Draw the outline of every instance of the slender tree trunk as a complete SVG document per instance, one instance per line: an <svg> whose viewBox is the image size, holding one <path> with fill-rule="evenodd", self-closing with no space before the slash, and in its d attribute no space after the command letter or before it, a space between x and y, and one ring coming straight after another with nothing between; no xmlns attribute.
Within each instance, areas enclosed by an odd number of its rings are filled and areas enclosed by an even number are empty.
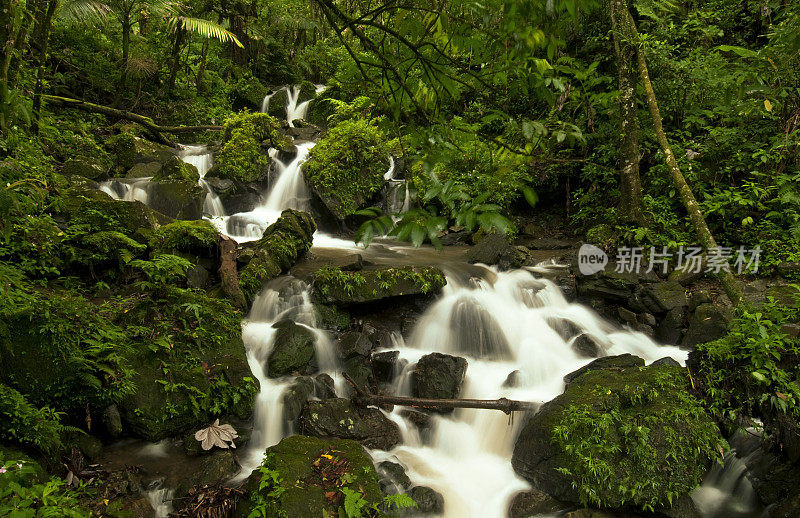
<svg viewBox="0 0 800 518"><path fill-rule="evenodd" d="M171 93L174 88L180 63L181 52L185 38L185 29L178 27L176 30L175 36L173 41L172 56L172 62L170 66L170 72L167 83L166 92Z"/></svg>
<svg viewBox="0 0 800 518"><path fill-rule="evenodd" d="M206 64L208 52L210 44L210 38L206 38L203 45L202 50L201 57L201 61L198 69L196 81L196 88L198 93L204 92L204 75Z"/></svg>
<svg viewBox="0 0 800 518"><path fill-rule="evenodd" d="M132 25L130 22L130 13L125 13L121 24L122 26L122 67L120 79L120 93L124 90L127 82L128 67L130 40Z"/></svg>
<svg viewBox="0 0 800 518"><path fill-rule="evenodd" d="M637 49L636 55L640 77L643 84L658 143L665 158L671 178L678 191L690 218L701 245L707 250L717 248L717 244L708 226L696 200L678 165L663 128L662 120L642 49ZM728 297L735 306L740 305L743 300L742 290L737 280L730 271L720 270L718 277ZM636 36L636 27L630 12L626 11L626 17L631 35Z"/></svg>
<svg viewBox="0 0 800 518"><path fill-rule="evenodd" d="M47 6L46 14L41 26L39 37L40 49L37 77L34 91L33 106L33 114L34 120L32 130L34 134L38 135L41 105L41 100L47 56L48 46L52 25L52 21L59 0L50 0Z"/></svg>
<svg viewBox="0 0 800 518"><path fill-rule="evenodd" d="M636 89L637 75L635 61L636 51L628 31L624 31L626 15L628 8L627 0L610 0L611 9L612 31L617 64L620 98L620 190L621 194L620 207L620 215L625 222L641 223L643 219L642 200L642 190L639 172L639 145L638 136L639 132L636 97Z"/></svg>

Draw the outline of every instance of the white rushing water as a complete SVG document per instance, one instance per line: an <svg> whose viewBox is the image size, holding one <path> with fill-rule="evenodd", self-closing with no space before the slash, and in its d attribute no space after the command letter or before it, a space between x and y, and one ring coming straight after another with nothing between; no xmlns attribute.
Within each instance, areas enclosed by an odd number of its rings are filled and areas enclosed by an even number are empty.
<svg viewBox="0 0 800 518"><path fill-rule="evenodd" d="M204 178L213 165L213 154L208 150L207 146L201 145L180 145L180 151L179 156L183 161L196 167L199 174L199 185L205 189L207 193L203 207L203 212L210 218L217 218L225 216L224 208L219 197L210 187Z"/></svg>
<svg viewBox="0 0 800 518"><path fill-rule="evenodd" d="M285 95L287 101L285 106L286 120L290 127L294 127L293 121L299 119L304 119L311 101L310 99L302 102L298 102L301 91L301 85L295 85L291 86L285 86L276 91L266 95L262 101L260 112L268 114L270 101L275 95ZM323 93L326 85L315 85L315 94Z"/></svg>
<svg viewBox="0 0 800 518"><path fill-rule="evenodd" d="M154 510L154 518L167 518L173 510L172 498L174 497L174 489L163 487L163 482L157 482L149 489L145 491L145 497L153 510Z"/></svg>
<svg viewBox="0 0 800 518"><path fill-rule="evenodd" d="M125 201L138 201L147 204L150 200L150 195L153 187L150 181L153 177L142 177L144 178L126 179L128 178L114 179L100 182L99 189L114 198Z"/></svg>

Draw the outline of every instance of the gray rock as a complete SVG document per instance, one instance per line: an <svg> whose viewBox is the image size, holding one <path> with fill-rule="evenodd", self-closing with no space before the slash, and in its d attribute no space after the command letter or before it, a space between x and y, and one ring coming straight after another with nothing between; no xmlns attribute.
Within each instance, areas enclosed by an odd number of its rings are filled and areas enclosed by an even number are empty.
<svg viewBox="0 0 800 518"><path fill-rule="evenodd" d="M520 370L515 370L508 374L506 379L502 385L503 388L511 388L519 386L519 382Z"/></svg>
<svg viewBox="0 0 800 518"><path fill-rule="evenodd" d="M112 404L105 408L102 415L102 422L108 434L114 439L121 437L123 430L121 416L119 410L115 404Z"/></svg>
<svg viewBox="0 0 800 518"><path fill-rule="evenodd" d="M694 312L699 305L706 303L711 303L713 299L710 291L705 289L701 289L691 293L689 300L689 311Z"/></svg>
<svg viewBox="0 0 800 518"><path fill-rule="evenodd" d="M790 324L783 324L779 330L784 333L791 337L796 338L800 336L800 324L788 323Z"/></svg>
<svg viewBox="0 0 800 518"><path fill-rule="evenodd" d="M652 362L651 366L668 365L668 366L681 367L680 363L675 360L671 357L664 357Z"/></svg>
<svg viewBox="0 0 800 518"><path fill-rule="evenodd" d="M321 373L314 377L315 389L315 396L321 400L325 400L337 397L334 380L328 373Z"/></svg>
<svg viewBox="0 0 800 518"><path fill-rule="evenodd" d="M618 313L621 321L630 325L634 325L637 323L636 314L633 312L623 307L618 307Z"/></svg>
<svg viewBox="0 0 800 518"><path fill-rule="evenodd" d="M638 323L647 325L654 328L656 327L657 323L655 316L650 313L642 313L637 316Z"/></svg>
<svg viewBox="0 0 800 518"><path fill-rule="evenodd" d="M413 510L414 514L433 515L438 515L443 513L444 509L444 499L442 495L430 488L425 486L414 486L407 494L416 502L417 506L415 510Z"/></svg>
<svg viewBox="0 0 800 518"><path fill-rule="evenodd" d="M396 492L401 492L406 490L412 485L411 481L407 475L403 466L397 463L388 461L382 461L377 467L379 473L393 484L397 490Z"/></svg>
<svg viewBox="0 0 800 518"><path fill-rule="evenodd" d="M295 379L295 381L285 392L283 397L284 407L284 417L286 420L293 421L299 417L306 402L309 398L315 394L315 382L310 376L302 376Z"/></svg>
<svg viewBox="0 0 800 518"><path fill-rule="evenodd" d="M688 300L684 288L680 283L667 281L668 282L656 283L644 287L637 292L637 297L648 311L655 314L665 313L676 307L688 306Z"/></svg>
<svg viewBox="0 0 800 518"><path fill-rule="evenodd" d="M502 269L509 269L521 267L529 260L529 251L523 247L513 247L507 236L503 234L492 232L484 237L467 255L468 262L473 263L480 263L490 265L497 265Z"/></svg>
<svg viewBox="0 0 800 518"><path fill-rule="evenodd" d="M576 338L572 345L573 349L584 357L598 357L603 350L602 345L589 335L585 334L582 334Z"/></svg>
<svg viewBox="0 0 800 518"><path fill-rule="evenodd" d="M509 518L535 518L544 515L554 514L563 510L565 506L544 492L534 489L527 491L518 493L512 500L508 510L508 514Z"/></svg>
<svg viewBox="0 0 800 518"><path fill-rule="evenodd" d="M682 334L682 330L686 316L686 308L682 307L676 307L669 311L664 317L655 329L655 338L661 342L668 344L676 344L680 341Z"/></svg>
<svg viewBox="0 0 800 518"><path fill-rule="evenodd" d="M385 352L373 353L371 359L372 371L374 379L379 382L390 383L394 377L395 373L395 369L399 356L399 351L383 351Z"/></svg>
<svg viewBox="0 0 800 518"><path fill-rule="evenodd" d="M324 438L332 437L356 440L368 448L375 449L389 450L401 442L401 436L398 426L383 415L377 408L358 408L352 405L349 400L341 398L333 398L326 401L308 401L300 416L300 425L299 430L300 434Z"/></svg>
<svg viewBox="0 0 800 518"><path fill-rule="evenodd" d="M567 241L549 238L538 238L540 239L535 239L528 242L528 248L539 250L552 250L567 249L571 247L573 243Z"/></svg>
<svg viewBox="0 0 800 518"><path fill-rule="evenodd" d="M366 334L353 331L344 333L338 340L336 344L339 355L343 359L348 359L356 356L360 356L364 357L369 356L370 352L373 347L372 343Z"/></svg>

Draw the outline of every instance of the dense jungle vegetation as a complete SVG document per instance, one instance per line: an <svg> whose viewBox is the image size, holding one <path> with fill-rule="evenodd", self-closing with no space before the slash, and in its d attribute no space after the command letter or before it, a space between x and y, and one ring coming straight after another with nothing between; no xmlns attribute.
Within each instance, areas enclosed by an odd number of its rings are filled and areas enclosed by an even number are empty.
<svg viewBox="0 0 800 518"><path fill-rule="evenodd" d="M0 516L140 516L118 479L87 461L106 444L127 436L156 441L193 432L220 417L246 422L258 391L242 347L241 322L263 282L286 271L308 250L317 222L299 215L271 228L230 272L219 252L228 246L215 227L184 209L168 216L137 203L121 203L98 191L96 182L131 175L143 156L160 156L156 178L174 186L176 200L197 188L197 170L166 158L174 144L207 144L215 149L216 181L239 199L247 186L263 181L271 159L265 149L290 150L289 132L313 125L322 132L303 173L310 187L324 199L340 236L366 244L386 234L415 246L448 247L447 236L466 230L472 236L549 237L596 244L613 257L619 247L761 247L759 269L706 277L707 286L731 314L723 333L693 344L691 381L658 378L702 424L702 437L690 443L704 459L716 456L719 431L760 422L773 450L795 465L800 457L800 357L798 300L792 283L800 281L800 10L797 0L551 0L533 3L516 0L0 0ZM575 439L595 422L582 405L559 427L557 441L579 443L573 451L583 506L655 508L667 501L637 487L622 496L582 460L609 454L607 447ZM377 483L342 475L340 516L379 516L414 504L400 497L381 496ZM443 278L405 271L372 290L361 275L325 267L318 275L344 297L369 297L403 282L441 289ZM376 202L389 154L402 166L414 200L403 214L394 214ZM273 96L266 114L259 113L266 95L285 85L299 85L302 98L313 99L304 122L289 130L278 121L284 106ZM285 489L269 456L260 472L265 474L251 516L267 516ZM753 287L777 279L782 288L756 304ZM682 496L705 470L692 465L691 481L664 485ZM326 300L327 321L351 323ZM670 408L670 420L684 412Z"/></svg>

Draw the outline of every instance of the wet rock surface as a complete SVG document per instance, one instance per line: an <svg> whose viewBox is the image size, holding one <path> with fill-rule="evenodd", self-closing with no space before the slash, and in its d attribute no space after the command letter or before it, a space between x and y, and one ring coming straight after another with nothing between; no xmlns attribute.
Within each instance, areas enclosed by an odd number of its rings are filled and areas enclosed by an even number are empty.
<svg viewBox="0 0 800 518"><path fill-rule="evenodd" d="M304 408L300 417L299 430L301 434L324 438L332 437L356 440L368 448L388 450L401 442L400 431L396 424L389 420L378 410L374 408L358 408L352 405L348 399L336 398L323 401L309 401Z"/></svg>
<svg viewBox="0 0 800 518"><path fill-rule="evenodd" d="M457 398L465 378L467 367L467 361L463 358L453 356L440 353L431 353L420 358L411 375L412 394L417 398L444 399ZM441 412L446 413L452 412L452 409Z"/></svg>

